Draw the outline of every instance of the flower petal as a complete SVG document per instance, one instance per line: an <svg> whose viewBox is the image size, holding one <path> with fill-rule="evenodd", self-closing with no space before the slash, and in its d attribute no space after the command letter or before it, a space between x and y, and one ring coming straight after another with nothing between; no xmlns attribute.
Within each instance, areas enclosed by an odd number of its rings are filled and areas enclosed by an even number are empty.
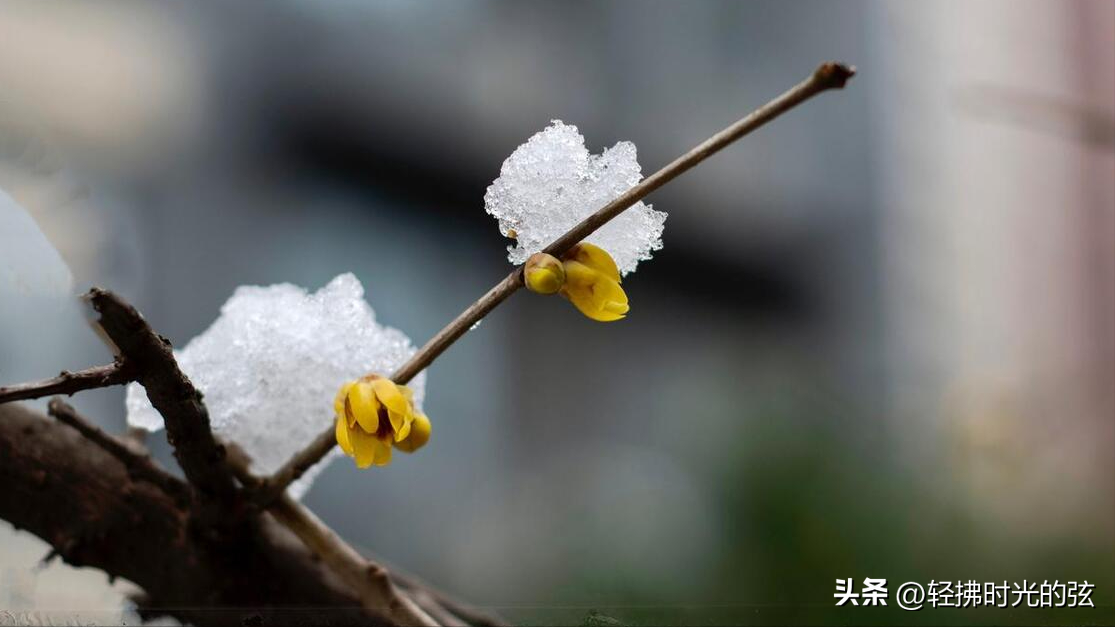
<svg viewBox="0 0 1115 627"><path fill-rule="evenodd" d="M408 411L409 407L407 400L396 384L388 379L379 378L370 382L374 387L376 395L382 404L387 407L390 411L405 415Z"/></svg>
<svg viewBox="0 0 1115 627"><path fill-rule="evenodd" d="M593 320L601 322L610 322L623 319L625 315L612 312L601 308L596 305L591 298L572 298L571 296L570 300L585 316Z"/></svg>
<svg viewBox="0 0 1115 627"><path fill-rule="evenodd" d="M335 421L335 433L338 444L347 456L355 456L354 450L348 436L348 429L345 423L344 417L338 417Z"/></svg>
<svg viewBox="0 0 1115 627"><path fill-rule="evenodd" d="M617 283L622 281L616 263L609 253L602 248L586 242L582 242L567 252L566 259L575 260L603 274Z"/></svg>
<svg viewBox="0 0 1115 627"><path fill-rule="evenodd" d="M334 405L335 414L339 417L344 417L345 413L344 409L345 399L348 393L355 382L350 381L343 384L335 396Z"/></svg>
<svg viewBox="0 0 1115 627"><path fill-rule="evenodd" d="M349 390L348 400L352 413L362 429L370 434L377 432L379 420L378 416L379 404L371 384L366 381L359 381Z"/></svg>
<svg viewBox="0 0 1115 627"><path fill-rule="evenodd" d="M375 453L374 464L378 466L385 466L389 464L391 460L392 452L391 445L377 438L375 441Z"/></svg>
<svg viewBox="0 0 1115 627"><path fill-rule="evenodd" d="M394 411L388 410L388 416L392 429L395 434L395 440L399 439L398 433L400 432L406 422L406 414L401 414Z"/></svg>
<svg viewBox="0 0 1115 627"><path fill-rule="evenodd" d="M585 315L591 319L606 322L622 319L629 309L627 296L618 283L607 276L578 261L565 261L567 283L560 293L568 299Z"/></svg>
<svg viewBox="0 0 1115 627"><path fill-rule="evenodd" d="M413 423L413 416L409 419L403 420L401 425L395 429L395 434L394 438L396 442L401 441L409 435L411 431Z"/></svg>
<svg viewBox="0 0 1115 627"><path fill-rule="evenodd" d="M623 289L616 283L607 280L599 283L596 287L593 292L594 301L602 312L610 314L617 315L621 317L627 313L630 309L627 296Z"/></svg>
<svg viewBox="0 0 1115 627"><path fill-rule="evenodd" d="M360 468L366 468L370 466L375 462L377 450L381 443L374 435L367 433L361 427L348 430L349 440L354 450L354 456L356 461L356 465Z"/></svg>

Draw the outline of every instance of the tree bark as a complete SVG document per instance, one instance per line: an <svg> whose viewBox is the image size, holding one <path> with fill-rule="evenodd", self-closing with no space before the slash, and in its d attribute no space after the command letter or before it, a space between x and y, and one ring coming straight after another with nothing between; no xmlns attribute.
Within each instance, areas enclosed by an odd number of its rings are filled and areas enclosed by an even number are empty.
<svg viewBox="0 0 1115 627"><path fill-rule="evenodd" d="M213 537L167 494L150 483L133 480L122 462L71 428L17 404L0 405L0 517L46 541L70 565L95 567L112 577L124 577L145 591L136 601L143 616L169 615L197 625L328 625L376 623L361 608L358 599L287 530L266 515L250 518L233 537Z"/></svg>

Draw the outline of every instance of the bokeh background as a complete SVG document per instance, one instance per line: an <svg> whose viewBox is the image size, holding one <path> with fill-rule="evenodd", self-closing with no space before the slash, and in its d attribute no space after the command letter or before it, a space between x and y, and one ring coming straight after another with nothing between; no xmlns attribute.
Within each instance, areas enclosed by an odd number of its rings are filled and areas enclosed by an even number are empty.
<svg viewBox="0 0 1115 627"><path fill-rule="evenodd" d="M810 101L649 198L668 214L664 249L626 282L634 313L619 325L592 324L564 303L523 294L511 299L437 361L430 373L426 408L436 425L429 448L371 473L337 461L322 474L304 501L351 542L461 597L522 623L872 623L1097 624L1115 621L1115 3L1109 1L773 2L331 2L5 5L0 12L0 186L30 212L73 270L79 289L97 283L125 294L178 346L206 328L236 285L290 281L314 289L346 270L362 279L379 318L422 343L507 271L503 239L483 207L483 194L511 150L556 117L579 126L593 152L625 139L636 142L645 175L804 77L822 60L847 60L860 70L848 89ZM128 584L58 564L39 566L47 545L0 522L0 609L120 619ZM894 609L893 593L901 581L1091 581L1096 609ZM0 333L0 384L12 383L106 362L109 354L82 321L45 317L6 322ZM893 600L888 608L834 607L835 578L887 577ZM80 393L74 403L109 429L123 429L122 389ZM151 444L170 462L161 434Z"/></svg>

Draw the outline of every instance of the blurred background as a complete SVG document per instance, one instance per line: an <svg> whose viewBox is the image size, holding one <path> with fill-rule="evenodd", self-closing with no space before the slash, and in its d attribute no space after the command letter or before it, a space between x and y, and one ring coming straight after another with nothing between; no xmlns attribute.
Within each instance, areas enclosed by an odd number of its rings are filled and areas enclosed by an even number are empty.
<svg viewBox="0 0 1115 627"><path fill-rule="evenodd" d="M555 118L578 125L594 153L621 140L635 141L646 175L801 79L823 60L850 61L860 72L847 89L812 100L648 198L669 216L662 251L625 282L634 312L619 325L593 324L566 304L525 294L510 299L430 369L426 406L437 433L424 453L367 473L343 459L325 470L303 501L353 544L518 623L872 623L1095 624L1115 621L1115 7L1111 1L851 2L434 2L330 0L259 5L6 3L0 15L0 188L27 209L73 272L76 292L96 283L124 294L178 347L208 326L235 286L289 281L315 290L346 270L361 278L380 321L401 328L419 345L508 271L504 240L483 208L483 193L513 149ZM0 522L0 610L67 611L117 621L128 584L58 564L39 566L47 545ZM17 314L12 294L0 337L0 385L107 362L109 354L79 317ZM969 580L1093 582L1095 609L895 609L892 595L902 581ZM834 579L888 578L889 608L833 607ZM74 404L111 430L123 430L123 390L79 393ZM161 433L151 439L163 461L171 461Z"/></svg>

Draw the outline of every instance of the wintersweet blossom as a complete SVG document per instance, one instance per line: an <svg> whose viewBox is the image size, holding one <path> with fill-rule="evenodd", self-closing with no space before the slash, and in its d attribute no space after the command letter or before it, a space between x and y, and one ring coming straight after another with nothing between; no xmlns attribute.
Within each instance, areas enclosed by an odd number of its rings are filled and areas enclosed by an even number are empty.
<svg viewBox="0 0 1115 627"><path fill-rule="evenodd" d="M621 277L615 262L608 252L592 244L581 242L565 254L560 262L552 256L544 253L537 253L529 259L524 269L524 282L531 291L543 294L559 293L590 319L605 322L623 319L629 310L628 298L621 286Z"/></svg>
<svg viewBox="0 0 1115 627"><path fill-rule="evenodd" d="M392 447L410 453L424 445L430 437L431 425L427 417L414 408L412 390L377 375L368 375L357 380L346 382L337 393L334 405L336 416L336 439L342 450L354 459L359 468L387 465L391 461Z"/></svg>

